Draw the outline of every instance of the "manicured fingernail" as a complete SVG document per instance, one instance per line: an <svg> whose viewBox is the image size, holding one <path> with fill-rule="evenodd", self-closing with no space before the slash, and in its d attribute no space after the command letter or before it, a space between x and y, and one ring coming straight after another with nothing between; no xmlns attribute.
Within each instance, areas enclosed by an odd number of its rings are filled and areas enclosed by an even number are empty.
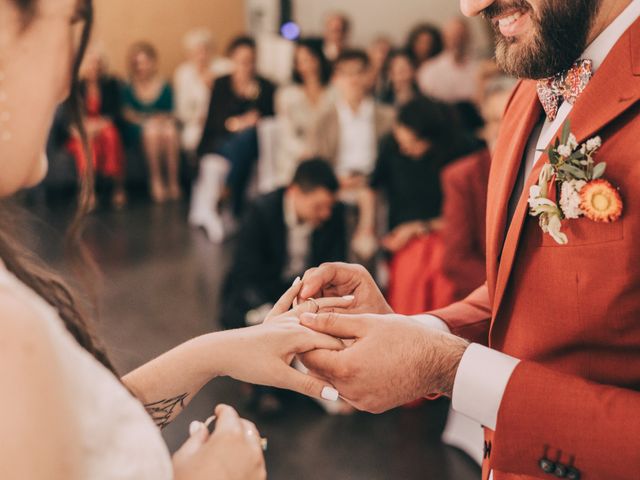
<svg viewBox="0 0 640 480"><path fill-rule="evenodd" d="M301 314L301 319L308 321L313 321L317 319L317 314L308 312Z"/></svg>
<svg viewBox="0 0 640 480"><path fill-rule="evenodd" d="M301 277L297 276L292 285L292 287L298 285L301 281Z"/></svg>
<svg viewBox="0 0 640 480"><path fill-rule="evenodd" d="M335 389L327 386L328 387L324 387L321 393L321 397L326 400L334 402L338 400L339 396L339 392Z"/></svg>
<svg viewBox="0 0 640 480"><path fill-rule="evenodd" d="M343 296L342 298L347 301L352 301L356 298L355 297L354 295L346 295L348 296Z"/></svg>
<svg viewBox="0 0 640 480"><path fill-rule="evenodd" d="M189 432L190 436L193 436L197 434L204 426L205 425L201 422L197 421L192 421L189 427Z"/></svg>

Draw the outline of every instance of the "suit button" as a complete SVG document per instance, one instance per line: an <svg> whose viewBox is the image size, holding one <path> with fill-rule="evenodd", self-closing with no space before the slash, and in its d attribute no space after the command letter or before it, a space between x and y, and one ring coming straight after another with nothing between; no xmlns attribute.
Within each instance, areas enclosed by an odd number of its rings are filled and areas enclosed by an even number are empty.
<svg viewBox="0 0 640 480"><path fill-rule="evenodd" d="M566 478L569 480L580 480L580 473L577 469L569 467L567 470Z"/></svg>
<svg viewBox="0 0 640 480"><path fill-rule="evenodd" d="M539 461L539 465L542 471L549 474L553 473L555 470L555 464L549 460L545 458L544 458Z"/></svg>
<svg viewBox="0 0 640 480"><path fill-rule="evenodd" d="M554 472L553 472L556 477L560 478L564 478L567 474L567 467L563 465L558 463L559 464L556 464Z"/></svg>

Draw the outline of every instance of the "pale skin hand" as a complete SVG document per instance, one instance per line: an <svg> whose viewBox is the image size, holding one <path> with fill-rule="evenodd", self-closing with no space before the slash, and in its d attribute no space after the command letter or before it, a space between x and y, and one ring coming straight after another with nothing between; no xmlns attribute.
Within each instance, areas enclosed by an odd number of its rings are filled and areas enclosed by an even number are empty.
<svg viewBox="0 0 640 480"><path fill-rule="evenodd" d="M328 263L307 271L302 280L303 285L298 297L299 301L311 298L355 296L353 302L347 307L338 307L333 310L338 313L352 313L389 314L393 312L369 272L363 266L343 263Z"/></svg>
<svg viewBox="0 0 640 480"><path fill-rule="evenodd" d="M355 340L344 349L337 351L313 351L301 356L303 362L317 377L326 379L338 389L344 399L358 409L376 413L380 413L414 400L436 394L451 396L456 372L468 343L459 337L430 329L409 317L397 315L344 315L332 313L315 315L306 313L301 316L301 323L320 332L340 338Z"/></svg>
<svg viewBox="0 0 640 480"><path fill-rule="evenodd" d="M219 376L228 376L245 382L293 390L306 395L320 398L324 388L332 385L301 373L290 366L291 361L295 355L318 349L334 350L343 348L342 342L330 336L321 334L300 325L296 316L292 313L274 317L267 323L252 327L208 334L191 340L162 355L125 376L123 381L147 407L148 411L160 427L164 427L173 420L206 383Z"/></svg>
<svg viewBox="0 0 640 480"><path fill-rule="evenodd" d="M217 419L215 431L210 435L208 431L201 423L199 428L175 454L173 460L175 480L262 480L266 479L266 468L260 444L260 436L256 428L252 423L240 418L233 408L223 405L219 405L215 412Z"/></svg>

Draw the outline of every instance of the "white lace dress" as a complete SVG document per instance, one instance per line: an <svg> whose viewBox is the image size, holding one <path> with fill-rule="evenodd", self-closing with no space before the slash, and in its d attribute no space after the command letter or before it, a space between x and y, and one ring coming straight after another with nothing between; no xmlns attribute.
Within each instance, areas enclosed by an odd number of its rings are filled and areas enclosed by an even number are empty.
<svg viewBox="0 0 640 480"><path fill-rule="evenodd" d="M81 470L81 478L89 480L169 480L173 478L171 459L165 443L158 429L148 415L140 402L133 398L114 375L82 348L68 332L56 311L8 271L0 260L0 288L29 305L39 313L42 327L48 334L57 356L52 362L58 362L61 367L66 390L73 393L74 402L73 409L80 432L79 440L83 450Z"/></svg>

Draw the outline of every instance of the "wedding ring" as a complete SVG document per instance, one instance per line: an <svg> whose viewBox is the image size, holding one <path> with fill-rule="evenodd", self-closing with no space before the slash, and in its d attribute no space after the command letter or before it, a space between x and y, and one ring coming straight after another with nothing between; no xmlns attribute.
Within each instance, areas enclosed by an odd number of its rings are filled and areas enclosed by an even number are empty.
<svg viewBox="0 0 640 480"><path fill-rule="evenodd" d="M312 313L316 314L320 311L320 307L317 301L313 298L310 298L306 301L313 303L314 306L315 304L316 310Z"/></svg>

